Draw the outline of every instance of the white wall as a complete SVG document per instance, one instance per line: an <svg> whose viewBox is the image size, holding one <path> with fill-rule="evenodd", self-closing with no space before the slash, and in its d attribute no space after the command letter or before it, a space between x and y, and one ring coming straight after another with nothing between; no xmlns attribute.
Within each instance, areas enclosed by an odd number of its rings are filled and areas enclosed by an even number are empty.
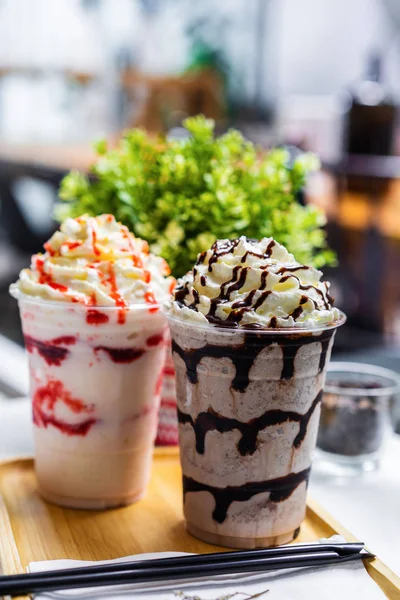
<svg viewBox="0 0 400 600"><path fill-rule="evenodd" d="M329 94L337 92L340 88L358 78L363 71L365 58L370 50L388 48L387 58L384 64L384 73L391 85L400 92L400 79L399 40L394 40L395 29L394 24L385 9L386 5L382 0L273 0L280 5L276 13L276 21L278 30L276 54L277 66L276 92L278 97L288 94Z"/></svg>
<svg viewBox="0 0 400 600"><path fill-rule="evenodd" d="M100 11L84 10L81 0L0 0L0 66L41 67L52 70L46 80L15 75L0 79L0 135L10 139L88 139L113 128L115 81L115 63L118 50L126 48L144 71L155 73L178 73L188 65L190 43L185 31L189 20L196 16L204 15L212 22L208 35L210 40L224 48L235 74L234 94L250 100L254 97L257 11L265 2L265 29L263 72L261 76L262 101L275 101L281 106L293 95L332 95L359 77L363 70L368 51L386 48L384 76L400 97L400 35L395 41L396 21L400 30L400 0L200 0L158 0L156 12L148 16L141 0L99 0ZM100 74L100 83L84 92L67 83L56 72L61 66Z"/></svg>

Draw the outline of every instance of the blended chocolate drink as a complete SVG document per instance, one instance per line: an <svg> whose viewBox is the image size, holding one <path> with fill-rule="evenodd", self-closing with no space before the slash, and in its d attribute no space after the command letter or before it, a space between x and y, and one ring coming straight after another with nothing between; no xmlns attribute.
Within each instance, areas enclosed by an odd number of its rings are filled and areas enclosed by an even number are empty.
<svg viewBox="0 0 400 600"><path fill-rule="evenodd" d="M48 500L66 507L98 509L128 504L142 497L149 478L153 447L156 432L166 346L169 340L167 322L160 304L168 298L175 281L168 276L169 270L164 260L149 253L146 242L135 237L110 214L93 218L85 216L66 220L45 246L46 253L33 256L31 268L22 271L18 282L12 286L11 292L18 300L29 363L35 448L35 467L40 492Z"/></svg>
<svg viewBox="0 0 400 600"><path fill-rule="evenodd" d="M344 315L334 308L328 284L320 281L321 273L313 268L299 264L285 248L270 238L255 241L243 238L217 241L209 251L200 254L194 268L178 284L169 316L173 342L172 347L176 372L181 463L183 472L184 511L189 532L205 541L235 548L263 547L289 542L296 537L305 514L307 486L318 429L323 386L336 328L345 321Z"/></svg>

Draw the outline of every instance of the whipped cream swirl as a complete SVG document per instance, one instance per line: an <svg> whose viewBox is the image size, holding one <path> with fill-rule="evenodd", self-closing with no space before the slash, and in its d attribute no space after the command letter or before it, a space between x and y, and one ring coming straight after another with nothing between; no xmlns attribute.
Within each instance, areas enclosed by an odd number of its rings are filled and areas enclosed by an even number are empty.
<svg viewBox="0 0 400 600"><path fill-rule="evenodd" d="M33 255L30 269L23 269L17 282L11 286L10 291L15 297L20 293L50 301L71 302L79 303L89 306L115 306L122 309L133 304L156 304L165 301L170 295L175 285L175 279L169 276L170 270L165 260L150 253L146 241L136 238L125 226L118 223L112 215L105 214L97 217L82 216L75 219L67 219L44 246L46 253Z"/></svg>
<svg viewBox="0 0 400 600"><path fill-rule="evenodd" d="M208 251L200 254L193 269L177 282L171 313L178 318L219 325L237 327L256 326L268 328L306 327L310 328L335 322L339 317L339 311L333 305L333 299L329 294L330 283L320 281L322 273L314 268L300 264L284 247L271 238L264 238L259 241L251 240L243 236L234 240L217 240Z"/></svg>

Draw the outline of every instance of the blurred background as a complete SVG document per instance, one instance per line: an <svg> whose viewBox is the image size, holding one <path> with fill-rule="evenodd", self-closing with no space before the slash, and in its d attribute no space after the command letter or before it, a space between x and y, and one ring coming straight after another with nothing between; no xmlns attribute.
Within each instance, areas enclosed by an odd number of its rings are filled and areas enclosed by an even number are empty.
<svg viewBox="0 0 400 600"><path fill-rule="evenodd" d="M348 325L339 332L335 349L336 357L370 362L400 371L400 129L397 106L400 100L400 3L396 0L205 0L197 3L187 0L0 0L0 397L11 398L26 393L27 383L21 367L22 339L16 303L8 294L8 286L56 227L51 215L60 179L72 168L86 170L94 158L89 142L102 135L116 141L125 127L142 126L152 132L165 131L179 137L182 118L200 113L216 119L218 132L233 125L266 149L276 144L318 152L324 169L312 178L300 201L316 203L327 212L329 242L339 255L340 267L326 270L339 306L349 315Z"/></svg>

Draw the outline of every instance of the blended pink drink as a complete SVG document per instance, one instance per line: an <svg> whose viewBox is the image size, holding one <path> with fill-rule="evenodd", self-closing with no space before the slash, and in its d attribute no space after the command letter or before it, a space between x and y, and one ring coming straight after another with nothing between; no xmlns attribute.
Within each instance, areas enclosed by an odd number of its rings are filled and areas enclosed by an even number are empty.
<svg viewBox="0 0 400 600"><path fill-rule="evenodd" d="M305 514L307 486L318 429L323 386L336 329L346 319L333 305L328 284L320 281L321 273L313 268L299 264L285 248L269 237L257 242L243 238L217 241L209 251L200 254L194 268L178 284L169 317L176 374L181 464L183 473L184 511L189 532L203 540L225 546L244 548L268 546L289 542L295 538Z"/></svg>
<svg viewBox="0 0 400 600"><path fill-rule="evenodd" d="M146 243L135 237L109 214L94 218L84 217L66 220L45 246L46 254L33 256L31 268L22 271L18 282L12 286L11 293L18 299L26 348L29 354L29 361L34 429L36 473L40 492L48 500L61 505L78 508L99 509L131 503L143 495L148 481L157 423L168 329L160 304L168 297L174 282L165 261L150 254Z"/></svg>

